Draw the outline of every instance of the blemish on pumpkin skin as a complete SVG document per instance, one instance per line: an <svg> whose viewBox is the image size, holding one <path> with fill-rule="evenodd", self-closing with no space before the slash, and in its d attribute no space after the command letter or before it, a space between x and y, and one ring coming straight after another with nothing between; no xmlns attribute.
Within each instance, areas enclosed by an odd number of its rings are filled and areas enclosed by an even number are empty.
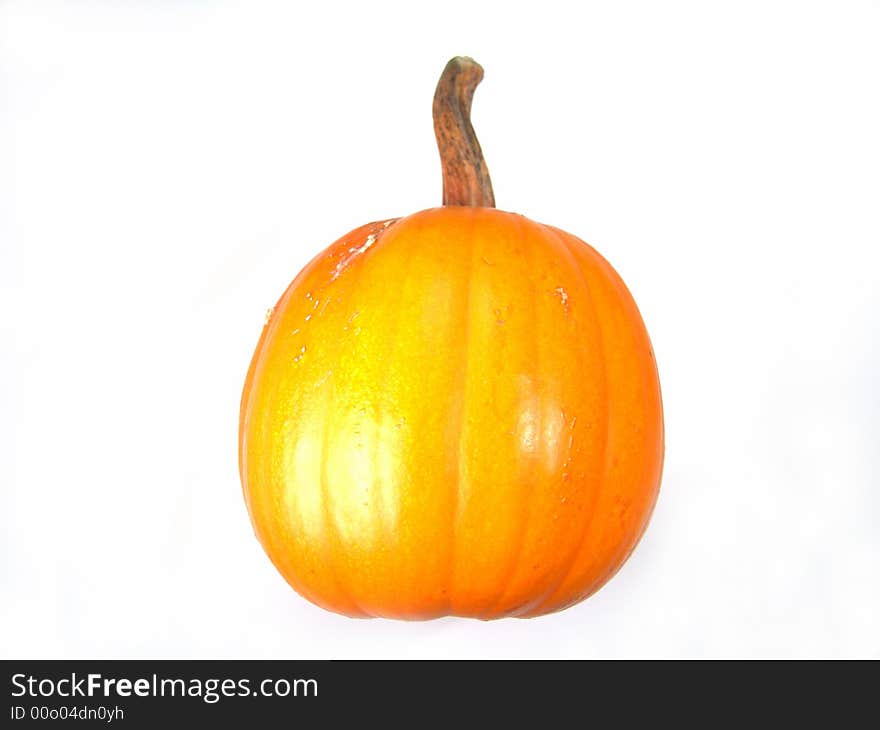
<svg viewBox="0 0 880 730"><path fill-rule="evenodd" d="M353 324L355 319L360 315L360 311L355 311L347 320L347 321L343 328L345 331L349 330L350 326Z"/></svg>
<svg viewBox="0 0 880 730"><path fill-rule="evenodd" d="M627 519L627 515L632 505L632 501L630 498L619 495L615 495L613 499L614 507L617 514L620 525L625 528Z"/></svg>
<svg viewBox="0 0 880 730"><path fill-rule="evenodd" d="M306 348L307 347L303 346L300 349L299 354L296 355L293 360L295 362L300 362L303 358L306 352Z"/></svg>
<svg viewBox="0 0 880 730"><path fill-rule="evenodd" d="M573 458L573 449L574 429L577 419L576 415L572 416L569 421L563 411L562 416L563 420L567 422L569 433L567 448L567 457L562 467L562 481L569 481L571 477L570 472L571 463ZM567 498L563 497L561 501L565 502Z"/></svg>
<svg viewBox="0 0 880 730"><path fill-rule="evenodd" d="M554 292L559 298L566 315L570 313L569 297L564 287L559 287L555 288Z"/></svg>
<svg viewBox="0 0 880 730"><path fill-rule="evenodd" d="M269 324L274 313L274 307L269 307L266 311L264 317L264 326Z"/></svg>
<svg viewBox="0 0 880 730"><path fill-rule="evenodd" d="M343 273L348 266L353 260L367 251L377 240L377 234L371 233L366 238L363 244L358 247L350 247L348 250L348 256L346 256L336 264L333 274L331 276L331 280L335 280L339 275Z"/></svg>
<svg viewBox="0 0 880 730"><path fill-rule="evenodd" d="M509 315L512 310L511 304L509 304L502 308L500 307L494 309L493 312L495 316L496 322L499 326L505 324L507 316Z"/></svg>
<svg viewBox="0 0 880 730"><path fill-rule="evenodd" d="M314 385L314 389L320 388L329 378L332 375L333 371L332 369L327 371L327 373L318 381Z"/></svg>

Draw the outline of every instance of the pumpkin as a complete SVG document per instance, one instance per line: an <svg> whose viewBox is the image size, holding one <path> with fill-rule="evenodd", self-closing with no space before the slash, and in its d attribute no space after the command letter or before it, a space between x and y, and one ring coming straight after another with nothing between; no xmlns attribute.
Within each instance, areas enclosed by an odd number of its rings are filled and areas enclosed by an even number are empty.
<svg viewBox="0 0 880 730"><path fill-rule="evenodd" d="M443 206L400 218L369 223L345 235L313 259L295 278L269 315L246 378L240 412L240 477L254 531L273 564L296 591L319 606L353 617L424 619L450 615L485 619L538 616L573 605L596 591L621 567L643 533L658 494L663 456L663 426L660 389L651 343L634 300L616 271L594 249L569 233L496 208L487 168L470 121L471 101L483 69L469 58L455 58L445 67L434 97L434 121L443 169Z"/></svg>

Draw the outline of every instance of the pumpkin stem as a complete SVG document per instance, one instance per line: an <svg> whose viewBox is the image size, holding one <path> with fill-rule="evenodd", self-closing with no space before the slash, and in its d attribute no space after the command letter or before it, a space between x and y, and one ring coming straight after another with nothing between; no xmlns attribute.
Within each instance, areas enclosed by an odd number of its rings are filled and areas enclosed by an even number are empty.
<svg viewBox="0 0 880 730"><path fill-rule="evenodd" d="M454 206L495 207L494 196L487 166L470 120L471 105L475 89L483 77L483 68L469 57L455 57L448 62L439 80L433 100L433 116L435 133L441 158L443 177L443 205Z"/></svg>

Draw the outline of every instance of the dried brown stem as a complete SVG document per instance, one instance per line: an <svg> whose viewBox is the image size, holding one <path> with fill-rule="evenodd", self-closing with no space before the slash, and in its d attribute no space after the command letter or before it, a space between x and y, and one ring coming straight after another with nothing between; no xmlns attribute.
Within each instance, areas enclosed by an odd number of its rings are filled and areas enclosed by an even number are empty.
<svg viewBox="0 0 880 730"><path fill-rule="evenodd" d="M495 203L490 177L480 146L470 120L471 105L475 89L483 77L483 68L472 59L467 57L456 57L450 60L441 76L436 89L433 104L434 127L441 159L443 178L443 204L449 206L495 207Z"/></svg>

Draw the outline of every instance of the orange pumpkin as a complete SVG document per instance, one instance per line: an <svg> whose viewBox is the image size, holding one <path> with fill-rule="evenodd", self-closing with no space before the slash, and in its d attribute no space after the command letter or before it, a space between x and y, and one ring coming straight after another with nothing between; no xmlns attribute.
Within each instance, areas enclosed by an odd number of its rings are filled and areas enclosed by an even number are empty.
<svg viewBox="0 0 880 730"><path fill-rule="evenodd" d="M620 277L592 247L565 232L495 208L489 176L469 120L471 100L483 70L471 59L455 58L443 72L434 101L435 126L444 171L444 206L397 219L370 223L346 235L312 260L286 290L268 319L246 377L240 416L240 471L246 502L257 537L279 571L299 593L322 607L351 616L426 619L447 615L485 618L531 617L565 608L592 594L620 568L644 531L658 493L663 457L663 428L660 389L651 345L637 307Z"/></svg>

